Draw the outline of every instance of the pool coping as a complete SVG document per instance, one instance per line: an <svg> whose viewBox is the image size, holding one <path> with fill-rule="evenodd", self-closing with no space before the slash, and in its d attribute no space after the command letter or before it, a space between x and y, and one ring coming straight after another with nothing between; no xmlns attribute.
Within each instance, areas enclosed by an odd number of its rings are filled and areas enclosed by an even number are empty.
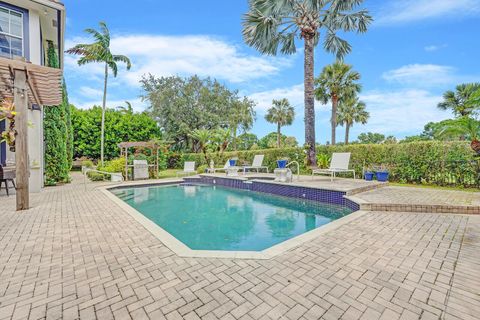
<svg viewBox="0 0 480 320"><path fill-rule="evenodd" d="M203 250L193 250L172 235L161 227L146 217L141 213L113 194L110 190L139 186L140 187L172 185L184 182L183 178L153 183L143 182L134 182L126 184L101 186L98 189L127 213L158 239L168 248L176 254L181 257L241 259L250 259L267 260L301 245L354 220L369 212L364 210L355 211L343 217L317 228L277 244L261 251L237 251Z"/></svg>

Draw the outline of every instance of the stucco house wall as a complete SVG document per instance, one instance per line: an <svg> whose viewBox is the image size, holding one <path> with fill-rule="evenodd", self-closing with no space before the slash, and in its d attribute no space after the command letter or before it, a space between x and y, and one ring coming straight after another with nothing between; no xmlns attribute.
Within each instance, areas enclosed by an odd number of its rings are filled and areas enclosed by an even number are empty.
<svg viewBox="0 0 480 320"><path fill-rule="evenodd" d="M51 0L0 0L0 8L6 8L13 11L22 13L24 17L23 32L23 58L33 64L42 65L46 64L45 58L46 42L48 40L52 41L56 45L60 60L62 66L63 64L64 18L65 14L63 6L60 2ZM44 185L44 151L43 128L43 117L44 107L30 103L31 106L28 117L30 125L28 135L28 145L30 168L30 192L39 192ZM0 147L0 161L7 165L15 165L15 153L10 151L7 145L3 144ZM11 56L12 59L22 59L21 57L15 56Z"/></svg>

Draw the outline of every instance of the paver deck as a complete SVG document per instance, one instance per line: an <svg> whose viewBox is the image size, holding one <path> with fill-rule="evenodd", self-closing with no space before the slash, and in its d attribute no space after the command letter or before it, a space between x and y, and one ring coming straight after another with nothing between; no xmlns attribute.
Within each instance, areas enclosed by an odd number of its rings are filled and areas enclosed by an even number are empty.
<svg viewBox="0 0 480 320"><path fill-rule="evenodd" d="M377 210L393 210L400 211L404 210L422 212L447 212L480 214L480 192L473 192L427 188L387 186L386 187L359 193L350 198L359 203L367 203L363 207L368 209Z"/></svg>
<svg viewBox="0 0 480 320"><path fill-rule="evenodd" d="M80 181L74 180L74 184L52 188L32 196L32 210L20 213L14 212L15 198L0 197L0 319L253 319L478 319L480 311L480 216L469 215L372 212L270 260L245 260L178 257L90 183L86 191Z"/></svg>

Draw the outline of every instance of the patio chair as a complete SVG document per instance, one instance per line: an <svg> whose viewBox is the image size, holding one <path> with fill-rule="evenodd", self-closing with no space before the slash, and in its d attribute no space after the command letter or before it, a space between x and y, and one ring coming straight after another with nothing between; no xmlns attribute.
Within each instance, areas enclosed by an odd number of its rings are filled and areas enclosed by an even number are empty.
<svg viewBox="0 0 480 320"><path fill-rule="evenodd" d="M188 161L184 163L184 167L183 171L177 171L177 177L181 175L186 175L195 174L197 173L195 169L195 162L188 162Z"/></svg>
<svg viewBox="0 0 480 320"><path fill-rule="evenodd" d="M258 173L260 169L266 169L267 174L269 172L267 166L263 166L264 155L255 155L253 162L251 166L244 166L243 169L243 173L246 174L247 170L250 169L255 169Z"/></svg>
<svg viewBox="0 0 480 320"><path fill-rule="evenodd" d="M15 171L11 170L12 171L6 171L4 170L2 165L0 165L0 190L1 192L2 184L3 182L5 185L6 193L8 197L9 195L9 189L8 182L10 181L12 184L14 188L16 188L15 181L14 182L15 176Z"/></svg>
<svg viewBox="0 0 480 320"><path fill-rule="evenodd" d="M315 174L322 174L331 176L331 181L333 181L337 173L352 172L355 180L355 171L349 168L349 164L351 153L333 153L329 169L324 169L312 168L312 179Z"/></svg>
<svg viewBox="0 0 480 320"><path fill-rule="evenodd" d="M236 157L232 158L231 158L227 160L223 168L214 168L213 171L214 173L218 171L225 171L225 173L230 166L230 160L234 160L238 161L238 158Z"/></svg>

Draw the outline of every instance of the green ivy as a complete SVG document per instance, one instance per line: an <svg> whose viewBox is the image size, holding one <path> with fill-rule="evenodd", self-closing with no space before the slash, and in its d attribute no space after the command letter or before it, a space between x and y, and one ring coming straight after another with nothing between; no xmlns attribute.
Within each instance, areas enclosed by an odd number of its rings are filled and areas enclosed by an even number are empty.
<svg viewBox="0 0 480 320"><path fill-rule="evenodd" d="M65 83L63 83L62 90L62 104L57 106L44 106L44 119L43 124L44 128L45 160L45 183L48 185L54 185L60 182L70 182L69 172L71 168L71 159L69 155L68 149L71 144L71 141L69 145L69 127L68 120L69 116L67 110L69 107ZM55 68L59 68L59 60L53 42L48 41L47 60L49 67Z"/></svg>

